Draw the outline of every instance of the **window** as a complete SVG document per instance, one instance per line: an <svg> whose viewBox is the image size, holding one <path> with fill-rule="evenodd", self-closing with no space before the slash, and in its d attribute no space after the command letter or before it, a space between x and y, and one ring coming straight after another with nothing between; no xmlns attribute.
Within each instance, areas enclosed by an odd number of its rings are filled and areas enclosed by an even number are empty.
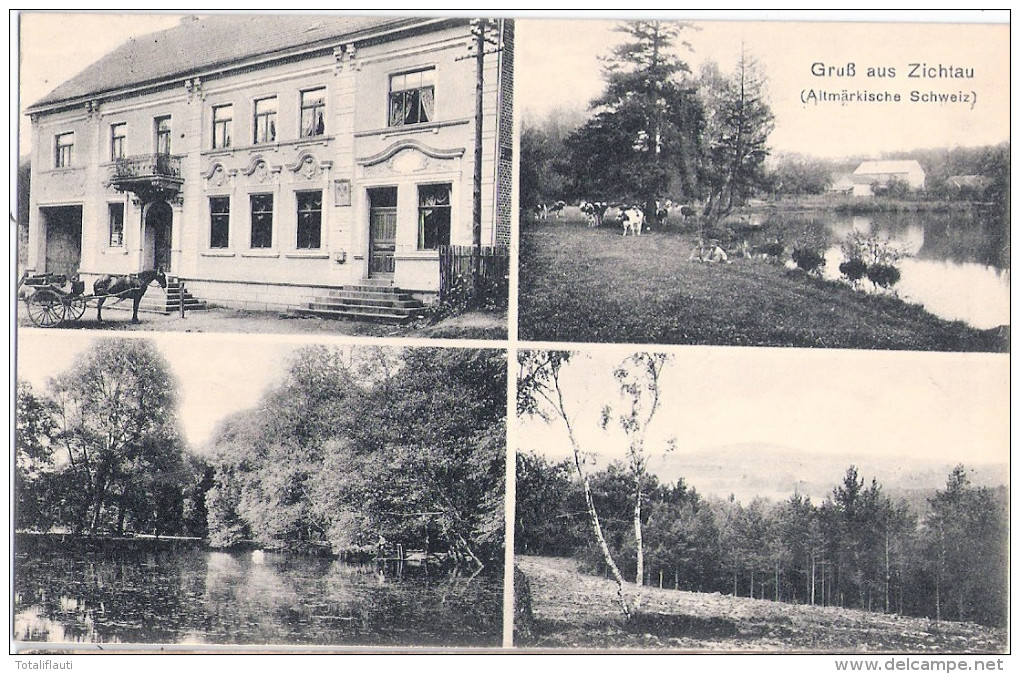
<svg viewBox="0 0 1020 674"><path fill-rule="evenodd" d="M325 131L324 124L325 102L325 87L301 92L301 137L307 137L323 135Z"/></svg>
<svg viewBox="0 0 1020 674"><path fill-rule="evenodd" d="M429 185L419 186L418 233L418 250L434 250L450 243L451 211L450 184L443 185Z"/></svg>
<svg viewBox="0 0 1020 674"><path fill-rule="evenodd" d="M399 126L429 122L433 120L435 108L434 91L435 68L392 75L390 77L389 110L389 126Z"/></svg>
<svg viewBox="0 0 1020 674"><path fill-rule="evenodd" d="M109 247L122 247L124 244L124 203L111 203L109 206Z"/></svg>
<svg viewBox="0 0 1020 674"><path fill-rule="evenodd" d="M213 148L225 148L232 146L232 128L233 114L232 105L225 105L213 107Z"/></svg>
<svg viewBox="0 0 1020 674"><path fill-rule="evenodd" d="M272 244L273 216L273 194L254 194L250 196L251 212L251 238L250 247L254 249L259 248L270 248Z"/></svg>
<svg viewBox="0 0 1020 674"><path fill-rule="evenodd" d="M125 157L125 147L127 128L127 123L120 123L111 125L110 148L110 160L115 161Z"/></svg>
<svg viewBox="0 0 1020 674"><path fill-rule="evenodd" d="M276 138L277 102L276 97L271 97L257 100L256 99L254 107L254 137L253 142L257 144L261 143L274 142Z"/></svg>
<svg viewBox="0 0 1020 674"><path fill-rule="evenodd" d="M230 198L225 196L219 197L210 197L210 242L209 244L210 248L228 248L229 242Z"/></svg>
<svg viewBox="0 0 1020 674"><path fill-rule="evenodd" d="M322 191L313 192L297 192L297 249L317 249L321 246Z"/></svg>
<svg viewBox="0 0 1020 674"><path fill-rule="evenodd" d="M74 132L59 134L55 137L55 168L70 167L73 163Z"/></svg>
<svg viewBox="0 0 1020 674"><path fill-rule="evenodd" d="M158 117L154 119L156 154L167 155L171 154L171 117L166 116L164 117Z"/></svg>

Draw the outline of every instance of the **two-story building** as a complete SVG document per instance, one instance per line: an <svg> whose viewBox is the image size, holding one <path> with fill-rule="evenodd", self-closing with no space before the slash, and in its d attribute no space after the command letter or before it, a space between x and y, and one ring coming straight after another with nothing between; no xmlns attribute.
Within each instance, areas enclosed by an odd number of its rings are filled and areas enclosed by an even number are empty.
<svg viewBox="0 0 1020 674"><path fill-rule="evenodd" d="M280 15L213 15L207 18L183 18L179 26L129 41L29 107L33 130L28 269L90 277L159 268L185 280L192 293L212 303L259 308L297 307L321 291L371 281L428 296L439 288L439 251L442 246L479 243L473 232L476 145L480 148L481 246L509 244L511 224L513 25L508 20ZM481 28L485 39L479 103L476 33Z"/></svg>

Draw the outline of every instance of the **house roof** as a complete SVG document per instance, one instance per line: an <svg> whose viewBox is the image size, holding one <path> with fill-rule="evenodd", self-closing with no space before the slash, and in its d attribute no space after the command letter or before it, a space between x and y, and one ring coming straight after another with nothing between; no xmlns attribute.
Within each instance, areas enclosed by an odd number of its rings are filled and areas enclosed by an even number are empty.
<svg viewBox="0 0 1020 674"><path fill-rule="evenodd" d="M923 169L916 160L878 160L876 161L868 161L862 162L854 172L854 175L871 174L901 174L919 172L923 173Z"/></svg>
<svg viewBox="0 0 1020 674"><path fill-rule="evenodd" d="M382 31L423 21L419 19L391 17L346 17L323 15L253 15L219 14L203 18L183 17L181 24L169 29L131 39L56 88L30 107L29 111L65 101L112 92L125 87L150 84L178 77L200 73L246 59L284 53L304 46L344 42Z"/></svg>
<svg viewBox="0 0 1020 674"><path fill-rule="evenodd" d="M971 174L967 175L955 175L947 178L946 183L952 186L959 187L969 187L981 189L988 186L991 182L989 178L982 175Z"/></svg>

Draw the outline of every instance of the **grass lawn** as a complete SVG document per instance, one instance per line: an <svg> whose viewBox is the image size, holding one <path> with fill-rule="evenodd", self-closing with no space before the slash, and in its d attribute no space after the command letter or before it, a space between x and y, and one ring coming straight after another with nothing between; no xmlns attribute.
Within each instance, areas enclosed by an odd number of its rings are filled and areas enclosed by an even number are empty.
<svg viewBox="0 0 1020 674"><path fill-rule="evenodd" d="M517 555L515 563L527 578L530 589L533 621L515 641L516 646L538 648L668 649L709 652L922 653L1002 653L1008 651L1007 630L966 623L948 622L848 609L783 603L767 600L627 585L624 592L635 614L631 621L625 621L616 601L616 586L612 581L580 573L572 559Z"/></svg>
<svg viewBox="0 0 1020 674"><path fill-rule="evenodd" d="M691 262L692 236L669 231L624 238L619 227L591 229L574 219L521 223L519 338L538 341L650 343L958 351L1009 351L1008 330L979 331L961 322L946 321L893 296L858 293L842 283L820 280L760 260L736 259L730 265Z"/></svg>

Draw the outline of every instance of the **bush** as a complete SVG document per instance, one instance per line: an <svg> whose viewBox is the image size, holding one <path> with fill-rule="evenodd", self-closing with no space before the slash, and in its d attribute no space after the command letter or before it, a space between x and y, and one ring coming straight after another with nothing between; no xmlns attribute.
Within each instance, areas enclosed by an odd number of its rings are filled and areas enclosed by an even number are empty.
<svg viewBox="0 0 1020 674"><path fill-rule="evenodd" d="M498 278L482 277L479 298L474 297L473 283L471 274L458 274L454 283L448 290L443 298L428 309L426 315L433 320L437 320L458 315L470 310L503 311L508 308L508 277Z"/></svg>
<svg viewBox="0 0 1020 674"><path fill-rule="evenodd" d="M873 264L867 270L867 278L877 287L881 287L888 290L900 280L900 272L895 266L884 264Z"/></svg>
<svg viewBox="0 0 1020 674"><path fill-rule="evenodd" d="M839 266L839 270L851 283L855 285L864 277L867 272L868 268L867 264L860 258L855 257L842 262Z"/></svg>
<svg viewBox="0 0 1020 674"><path fill-rule="evenodd" d="M792 258L799 268L808 273L820 273L820 269L825 266L825 259L823 255L816 251L808 249L795 248L792 254Z"/></svg>
<svg viewBox="0 0 1020 674"><path fill-rule="evenodd" d="M880 238L876 235L863 233L855 230L848 234L840 246L845 259L849 261L856 259L860 260L867 266L877 264L894 265L903 255L902 251L893 244L886 238Z"/></svg>

